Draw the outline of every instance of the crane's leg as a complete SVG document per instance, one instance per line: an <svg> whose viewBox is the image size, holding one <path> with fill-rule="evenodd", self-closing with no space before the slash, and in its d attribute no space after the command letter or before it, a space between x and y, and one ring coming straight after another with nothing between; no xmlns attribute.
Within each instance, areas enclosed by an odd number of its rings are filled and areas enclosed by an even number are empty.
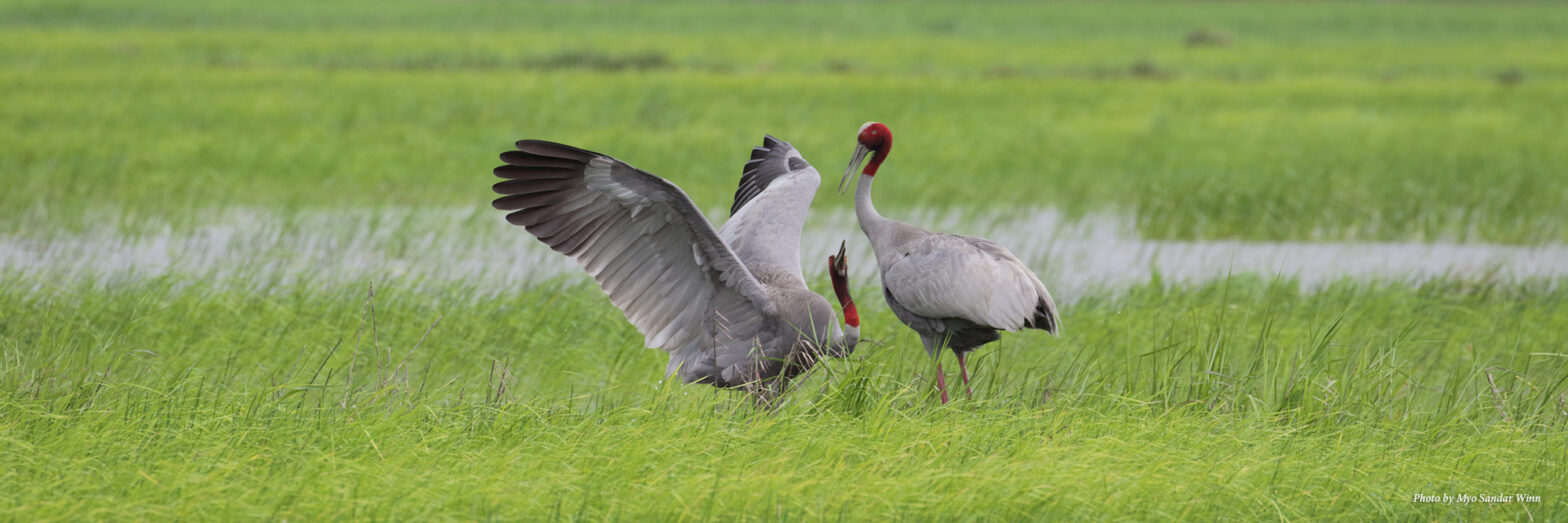
<svg viewBox="0 0 1568 523"><path fill-rule="evenodd" d="M940 364L940 360L936 362L936 379L942 403L945 404L949 402L949 397L946 389L944 373Z"/></svg>
<svg viewBox="0 0 1568 523"><path fill-rule="evenodd" d="M966 353L962 352L955 352L960 366L962 379L965 389L966 395L972 398L972 390L969 383L969 377L966 366Z"/></svg>

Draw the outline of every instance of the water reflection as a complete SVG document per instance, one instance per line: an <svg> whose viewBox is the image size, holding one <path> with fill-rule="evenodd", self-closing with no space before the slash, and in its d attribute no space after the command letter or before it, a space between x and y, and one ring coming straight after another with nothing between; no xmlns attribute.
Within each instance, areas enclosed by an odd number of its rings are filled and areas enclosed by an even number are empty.
<svg viewBox="0 0 1568 523"><path fill-rule="evenodd" d="M164 277L221 281L264 288L307 280L325 282L402 280L417 285L467 283L485 292L498 292L509 286L580 275L580 269L487 209L354 210L283 215L262 210L216 211L197 225L184 227L142 227L140 232L109 230L0 237L0 274L53 280L86 278L107 285L129 280ZM1524 247L1469 243L1158 241L1138 238L1130 217L1103 213L1071 221L1052 209L997 212L928 211L890 213L936 230L984 236L1004 244L1034 267L1062 302L1090 289L1146 282L1157 271L1167 282L1193 282L1245 273L1293 277L1308 289L1343 278L1371 278L1419 281L1433 278L1489 276L1506 280L1568 275L1568 245ZM820 273L841 239L848 239L852 274L866 284L875 282L874 259L849 210L815 212L804 233L802 249L806 270Z"/></svg>

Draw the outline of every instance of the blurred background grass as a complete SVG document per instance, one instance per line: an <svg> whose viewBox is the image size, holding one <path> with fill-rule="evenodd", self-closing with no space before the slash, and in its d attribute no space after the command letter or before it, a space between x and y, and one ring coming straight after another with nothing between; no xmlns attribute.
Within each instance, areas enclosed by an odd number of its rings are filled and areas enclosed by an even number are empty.
<svg viewBox="0 0 1568 523"><path fill-rule="evenodd" d="M705 208L723 208L750 148L766 132L794 142L828 178L841 173L860 122L882 120L897 132L897 152L877 189L882 206L1056 206L1076 215L1099 208L1135 213L1142 233L1159 238L1466 240L1532 243L1565 239L1568 99L1568 12L1550 4L1147 3L1139 4L631 3L369 2L151 2L9 2L0 7L0 98L0 171L11 189L0 195L0 212L37 218L0 222L8 230L38 222L71 223L83 207L112 207L134 216L242 204L291 208L381 205L482 205L488 198L486 172L514 138L550 138L611 154L679 183ZM819 205L848 206L844 199L823 198Z"/></svg>

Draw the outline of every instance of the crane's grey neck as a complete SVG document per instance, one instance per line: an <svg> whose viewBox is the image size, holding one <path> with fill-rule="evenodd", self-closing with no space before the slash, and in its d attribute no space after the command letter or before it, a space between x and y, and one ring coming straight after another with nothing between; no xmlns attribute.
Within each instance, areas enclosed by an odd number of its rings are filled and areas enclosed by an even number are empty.
<svg viewBox="0 0 1568 523"><path fill-rule="evenodd" d="M869 234L876 229L880 229L886 219L876 211L871 198L871 193L874 176L862 174L856 188L855 203L857 218L863 230Z"/></svg>

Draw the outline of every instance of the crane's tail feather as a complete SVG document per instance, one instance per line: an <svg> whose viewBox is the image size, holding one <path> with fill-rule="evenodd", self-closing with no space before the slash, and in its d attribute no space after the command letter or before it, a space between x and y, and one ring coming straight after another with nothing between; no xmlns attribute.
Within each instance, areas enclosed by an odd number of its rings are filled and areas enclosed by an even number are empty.
<svg viewBox="0 0 1568 523"><path fill-rule="evenodd" d="M1044 330L1053 335L1060 335L1060 319L1053 301L1049 297L1040 299L1037 303L1032 316L1025 326L1027 328Z"/></svg>

